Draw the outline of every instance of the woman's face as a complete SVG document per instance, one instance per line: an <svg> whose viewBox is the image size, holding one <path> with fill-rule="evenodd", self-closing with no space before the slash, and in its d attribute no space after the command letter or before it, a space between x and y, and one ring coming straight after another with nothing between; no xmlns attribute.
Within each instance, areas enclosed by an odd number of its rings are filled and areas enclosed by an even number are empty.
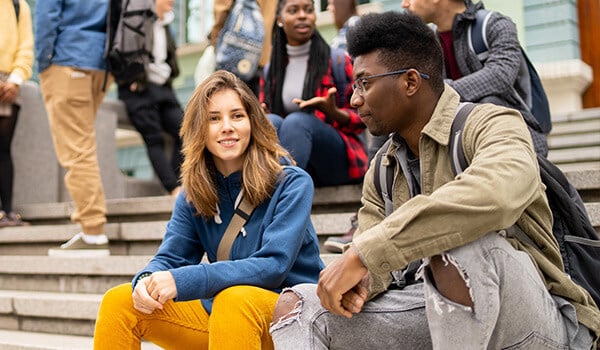
<svg viewBox="0 0 600 350"><path fill-rule="evenodd" d="M298 46L304 44L310 40L315 30L316 16L314 5L312 0L287 0L282 8L278 19L278 23L281 23L287 38L288 44L292 46Z"/></svg>
<svg viewBox="0 0 600 350"><path fill-rule="evenodd" d="M251 126L249 117L244 107L238 94L234 90L228 89L214 93L211 97L208 107L208 128L207 149L213 156L214 162L218 171L225 176L227 176L234 172L241 170L247 149L251 136Z"/></svg>

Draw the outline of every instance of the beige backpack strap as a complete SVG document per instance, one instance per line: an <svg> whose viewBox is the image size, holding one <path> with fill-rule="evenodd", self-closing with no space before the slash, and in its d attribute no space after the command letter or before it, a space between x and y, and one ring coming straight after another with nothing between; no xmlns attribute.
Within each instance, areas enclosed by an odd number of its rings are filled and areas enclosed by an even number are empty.
<svg viewBox="0 0 600 350"><path fill-rule="evenodd" d="M246 198L247 197L242 195L241 201L235 210L232 218L219 244L217 252L217 260L220 261L229 259L230 251L233 243L242 228L249 218L254 208Z"/></svg>

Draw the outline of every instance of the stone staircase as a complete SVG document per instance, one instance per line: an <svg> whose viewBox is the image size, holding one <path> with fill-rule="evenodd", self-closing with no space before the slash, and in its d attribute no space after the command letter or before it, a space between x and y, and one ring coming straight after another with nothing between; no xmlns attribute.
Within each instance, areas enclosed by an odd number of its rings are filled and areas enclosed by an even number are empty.
<svg viewBox="0 0 600 350"><path fill-rule="evenodd" d="M133 276L151 257L160 243L174 200L168 196L108 199L108 223L106 227L111 244L111 257L87 259L47 257L47 250L69 239L80 229L68 221L72 203L55 203L19 205L16 209L33 225L29 227L4 228L0 230L0 349L91 349L93 329L97 311L103 292L117 284L130 281ZM555 125L550 140L551 151L549 157L563 169L582 195L595 228L600 232L600 108L562 117ZM342 234L349 229L351 216L359 206L360 185L318 188L315 194L312 218L321 243L329 236ZM326 263L337 256L325 253L321 255ZM153 345L145 342L142 349L158 349Z"/></svg>

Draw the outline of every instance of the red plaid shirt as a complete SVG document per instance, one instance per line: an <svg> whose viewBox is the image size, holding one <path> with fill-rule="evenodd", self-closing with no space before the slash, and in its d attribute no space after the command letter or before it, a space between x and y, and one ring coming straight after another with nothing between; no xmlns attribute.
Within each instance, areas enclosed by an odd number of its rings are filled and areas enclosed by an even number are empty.
<svg viewBox="0 0 600 350"><path fill-rule="evenodd" d="M345 54L345 72L347 76L348 83L344 92L337 91L344 94L344 104L341 109L348 112L350 120L346 125L341 125L335 120L329 122L338 131L346 146L346 151L349 163L349 177L353 180L360 180L366 172L368 165L368 158L365 146L358 136L364 131L365 127L358 115L355 109L351 108L350 103L350 98L353 92L352 87L353 80L352 75L353 66L349 56ZM323 78L314 96L321 97L327 96L327 91L332 87L336 87L333 76L330 58L329 68ZM264 80L261 76L259 100L263 103L265 99L264 92ZM315 109L314 115L324 122L328 122L324 113Z"/></svg>

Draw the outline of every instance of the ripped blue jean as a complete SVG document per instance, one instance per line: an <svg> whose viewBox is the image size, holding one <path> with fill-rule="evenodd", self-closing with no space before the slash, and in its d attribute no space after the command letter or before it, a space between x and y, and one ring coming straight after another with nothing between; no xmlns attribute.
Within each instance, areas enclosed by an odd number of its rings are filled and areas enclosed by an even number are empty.
<svg viewBox="0 0 600 350"><path fill-rule="evenodd" d="M402 290L388 290L365 304L362 311L350 319L332 314L322 307L316 293L316 285L306 284L295 286L282 292L294 292L300 299L293 311L278 321L274 319L270 330L276 349L425 349L592 349L592 337L588 329L577 322L574 306L563 299L549 294L529 256L513 248L501 233L493 232L474 242L447 252L442 256L446 262L457 266L469 289L474 305L474 309L449 301L437 291L430 279L426 259L419 271L425 282L409 286Z"/></svg>

